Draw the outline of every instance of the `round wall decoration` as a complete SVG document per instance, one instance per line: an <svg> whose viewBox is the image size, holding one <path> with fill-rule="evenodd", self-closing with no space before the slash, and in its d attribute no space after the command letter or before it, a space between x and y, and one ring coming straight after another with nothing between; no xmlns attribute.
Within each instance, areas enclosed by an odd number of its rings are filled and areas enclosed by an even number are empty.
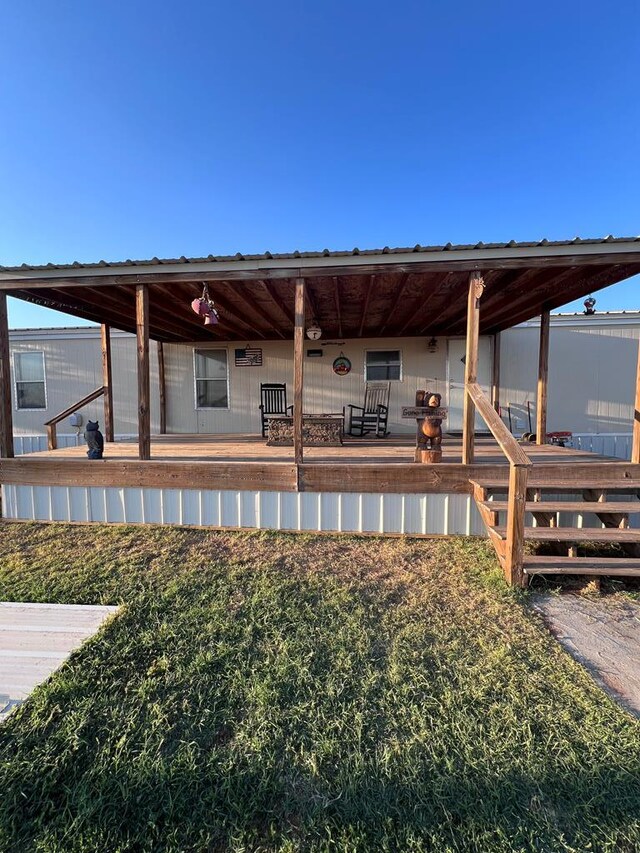
<svg viewBox="0 0 640 853"><path fill-rule="evenodd" d="M332 365L334 373L340 376L346 375L350 372L352 367L351 362L347 357L342 354L334 360Z"/></svg>

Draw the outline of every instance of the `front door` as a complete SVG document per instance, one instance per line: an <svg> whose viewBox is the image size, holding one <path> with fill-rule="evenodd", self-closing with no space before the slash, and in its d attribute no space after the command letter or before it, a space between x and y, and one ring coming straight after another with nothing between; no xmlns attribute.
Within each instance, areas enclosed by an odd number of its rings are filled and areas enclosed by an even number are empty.
<svg viewBox="0 0 640 853"><path fill-rule="evenodd" d="M446 424L446 432L461 432L463 427L464 380L465 368L466 341L462 338L449 338L448 343L448 402L449 412ZM492 345L491 337L480 337L479 342L478 365L478 382L486 395L490 397ZM488 432L488 428L481 417L476 412L475 431L480 432Z"/></svg>

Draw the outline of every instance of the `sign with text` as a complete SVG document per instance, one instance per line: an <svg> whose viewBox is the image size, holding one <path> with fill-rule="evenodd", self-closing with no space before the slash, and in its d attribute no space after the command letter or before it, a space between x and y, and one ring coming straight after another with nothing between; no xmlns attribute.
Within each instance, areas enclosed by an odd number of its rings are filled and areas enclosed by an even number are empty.
<svg viewBox="0 0 640 853"><path fill-rule="evenodd" d="M402 418L428 418L446 419L448 415L448 409L444 407L402 407Z"/></svg>

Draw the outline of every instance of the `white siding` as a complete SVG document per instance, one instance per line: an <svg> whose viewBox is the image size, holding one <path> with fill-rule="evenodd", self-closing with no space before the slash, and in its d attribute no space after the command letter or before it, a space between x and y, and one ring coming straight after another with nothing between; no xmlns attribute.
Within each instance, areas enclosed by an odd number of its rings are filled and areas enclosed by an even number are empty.
<svg viewBox="0 0 640 853"><path fill-rule="evenodd" d="M461 534L484 535L484 527L471 497L467 495L426 494L312 493L131 488L74 487L2 485L3 514L6 518L72 522L145 523L298 531L424 535Z"/></svg>

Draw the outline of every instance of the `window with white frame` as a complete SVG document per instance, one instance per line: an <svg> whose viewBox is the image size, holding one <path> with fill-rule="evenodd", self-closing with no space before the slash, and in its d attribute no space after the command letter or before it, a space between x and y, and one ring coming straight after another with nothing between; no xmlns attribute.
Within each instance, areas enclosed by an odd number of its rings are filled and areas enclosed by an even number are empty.
<svg viewBox="0 0 640 853"><path fill-rule="evenodd" d="M201 409L218 408L225 409L229 407L228 369L228 358L226 350L218 349L195 349L194 354L196 408Z"/></svg>
<svg viewBox="0 0 640 853"><path fill-rule="evenodd" d="M14 361L16 408L20 410L31 410L46 409L46 390L44 352L40 351L31 351L27 352L14 352Z"/></svg>
<svg viewBox="0 0 640 853"><path fill-rule="evenodd" d="M401 380L402 376L402 363L400 350L368 350L365 355L365 381L397 380Z"/></svg>

